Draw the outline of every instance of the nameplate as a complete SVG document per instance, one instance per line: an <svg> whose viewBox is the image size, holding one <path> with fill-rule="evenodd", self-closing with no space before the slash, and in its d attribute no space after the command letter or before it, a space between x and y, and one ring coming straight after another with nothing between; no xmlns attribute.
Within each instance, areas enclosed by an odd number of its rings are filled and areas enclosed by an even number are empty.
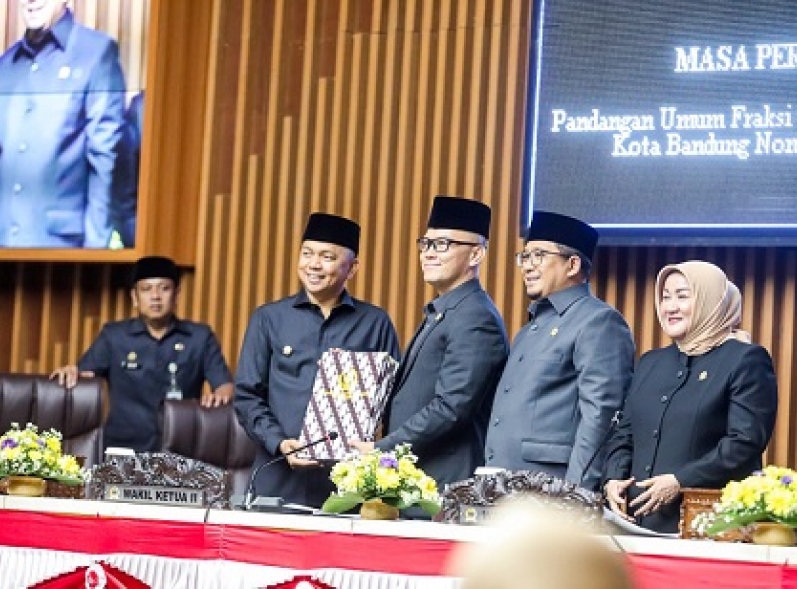
<svg viewBox="0 0 797 589"><path fill-rule="evenodd" d="M104 500L124 502L154 504L186 506L201 507L205 505L205 493L201 490L181 488L170 488L151 486L123 485L105 485Z"/></svg>
<svg viewBox="0 0 797 589"><path fill-rule="evenodd" d="M108 456L105 462L94 466L87 487L87 496L94 499L154 504L229 508L230 473L220 468L175 454L165 453L140 453L133 456Z"/></svg>
<svg viewBox="0 0 797 589"><path fill-rule="evenodd" d="M467 525L479 525L490 521L494 507L493 505L460 505L459 508L457 523Z"/></svg>

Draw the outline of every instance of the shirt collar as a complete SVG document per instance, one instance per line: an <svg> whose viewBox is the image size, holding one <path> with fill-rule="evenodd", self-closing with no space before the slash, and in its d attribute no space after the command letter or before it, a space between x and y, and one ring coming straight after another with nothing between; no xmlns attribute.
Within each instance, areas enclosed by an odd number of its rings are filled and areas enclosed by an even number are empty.
<svg viewBox="0 0 797 589"><path fill-rule="evenodd" d="M442 312L455 307L467 296L476 291L482 288L477 278L473 278L458 286L452 290L444 294L439 296L426 305L425 312L428 315L437 312Z"/></svg>
<svg viewBox="0 0 797 589"><path fill-rule="evenodd" d="M139 317L138 317L131 320L128 328L128 332L133 335L145 333L149 332L143 320ZM166 335L167 335L173 332L179 332L185 335L190 335L191 332L189 324L175 316L173 325Z"/></svg>
<svg viewBox="0 0 797 589"><path fill-rule="evenodd" d="M317 306L309 298L305 290L303 288L294 296L292 306L296 308L303 307L308 307ZM355 306L355 302L346 289L344 289L341 295L338 307L348 307L354 310Z"/></svg>
<svg viewBox="0 0 797 589"><path fill-rule="evenodd" d="M590 292L588 283L582 283L553 293L546 298L536 301L529 306L529 313L532 317L536 315L537 310L540 305L550 304L559 315L564 314L567 309L577 301L590 295Z"/></svg>
<svg viewBox="0 0 797 589"><path fill-rule="evenodd" d="M51 42L55 43L61 50L65 50L74 25L74 18L71 11L67 9L64 14L49 30L45 32L45 38L41 45L43 46ZM21 41L14 56L15 60L22 52L30 56L35 56L38 51L29 45L24 35Z"/></svg>

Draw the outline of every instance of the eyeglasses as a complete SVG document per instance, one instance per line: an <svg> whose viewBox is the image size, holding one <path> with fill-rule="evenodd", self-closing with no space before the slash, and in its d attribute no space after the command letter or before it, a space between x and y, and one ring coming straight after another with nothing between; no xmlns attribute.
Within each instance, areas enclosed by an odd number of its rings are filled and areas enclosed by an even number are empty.
<svg viewBox="0 0 797 589"><path fill-rule="evenodd" d="M452 244L460 245L481 246L483 243L462 241L446 238L438 238L432 239L423 237L425 238L418 238L416 242L419 252L425 252L432 248L438 253L442 253L447 252Z"/></svg>
<svg viewBox="0 0 797 589"><path fill-rule="evenodd" d="M537 266L542 264L547 256L551 255L560 256L564 258L569 258L570 255L559 252L537 249L526 251L516 253L515 256L517 266L522 267L530 262L532 266Z"/></svg>

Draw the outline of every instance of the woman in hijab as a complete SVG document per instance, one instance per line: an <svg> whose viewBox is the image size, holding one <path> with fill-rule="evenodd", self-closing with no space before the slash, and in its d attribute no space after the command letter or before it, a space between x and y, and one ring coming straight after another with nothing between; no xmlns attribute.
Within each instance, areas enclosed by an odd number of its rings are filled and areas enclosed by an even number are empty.
<svg viewBox="0 0 797 589"><path fill-rule="evenodd" d="M680 513L681 489L686 487L721 488L730 480L739 480L761 468L761 458L773 431L777 407L777 387L771 357L763 347L750 343L750 335L738 329L741 319L741 296L737 288L718 267L704 261L690 261L662 268L656 280L656 311L663 331L675 342L670 346L648 352L640 358L626 399L623 418L608 444L604 475L604 491L610 508L617 514L646 528L661 532L677 532Z"/></svg>

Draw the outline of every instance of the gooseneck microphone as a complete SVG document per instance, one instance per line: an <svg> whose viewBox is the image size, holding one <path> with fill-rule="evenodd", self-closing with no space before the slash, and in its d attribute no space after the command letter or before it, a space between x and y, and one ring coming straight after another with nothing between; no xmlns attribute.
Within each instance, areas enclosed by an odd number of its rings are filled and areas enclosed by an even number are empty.
<svg viewBox="0 0 797 589"><path fill-rule="evenodd" d="M332 431L325 436L310 442L261 464L253 471L248 481L246 494L242 506L243 510L250 510L255 499L254 493L254 489L257 478L261 471L274 464L285 460L290 456L322 443L334 441L339 437L337 432Z"/></svg>

